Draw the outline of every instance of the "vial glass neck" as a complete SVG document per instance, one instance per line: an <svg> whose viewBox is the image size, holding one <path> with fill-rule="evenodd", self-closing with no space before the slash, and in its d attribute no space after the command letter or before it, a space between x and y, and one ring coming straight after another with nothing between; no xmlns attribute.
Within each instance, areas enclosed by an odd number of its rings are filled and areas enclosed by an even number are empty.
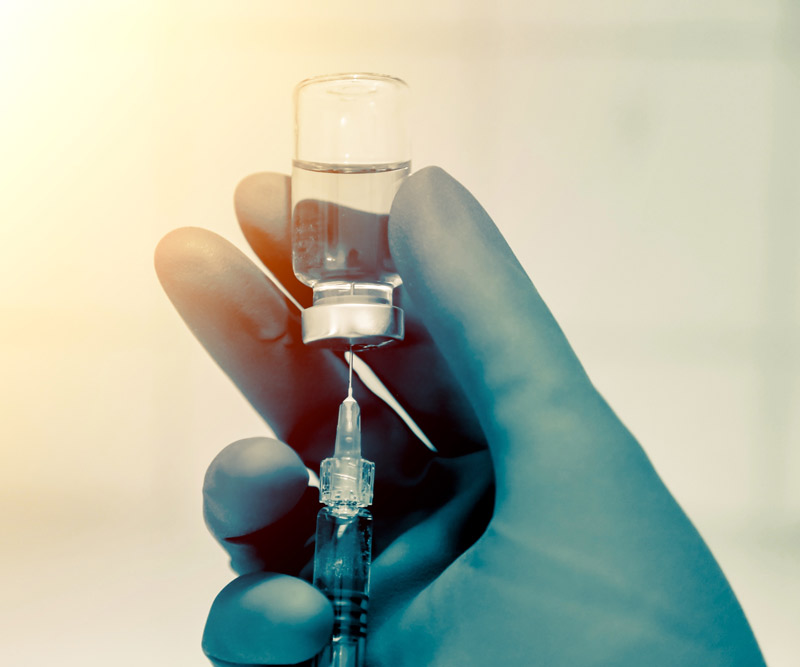
<svg viewBox="0 0 800 667"><path fill-rule="evenodd" d="M313 289L313 305L331 305L339 303L383 304L392 305L393 299L393 286L381 283L335 281L317 282Z"/></svg>

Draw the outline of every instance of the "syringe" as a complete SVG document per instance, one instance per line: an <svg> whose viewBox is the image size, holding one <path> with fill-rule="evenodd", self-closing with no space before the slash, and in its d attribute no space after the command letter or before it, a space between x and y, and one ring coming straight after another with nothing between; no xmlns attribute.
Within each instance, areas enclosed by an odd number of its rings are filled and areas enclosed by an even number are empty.
<svg viewBox="0 0 800 667"><path fill-rule="evenodd" d="M315 659L314 667L363 667L365 663L367 612L372 539L372 516L367 507L373 500L374 463L361 458L360 410L352 394L352 375L353 353L350 349L350 378L347 398L340 404L334 455L322 461L320 469L320 501L327 505L318 512L317 523L313 583L331 600L334 612L334 623L331 641Z"/></svg>

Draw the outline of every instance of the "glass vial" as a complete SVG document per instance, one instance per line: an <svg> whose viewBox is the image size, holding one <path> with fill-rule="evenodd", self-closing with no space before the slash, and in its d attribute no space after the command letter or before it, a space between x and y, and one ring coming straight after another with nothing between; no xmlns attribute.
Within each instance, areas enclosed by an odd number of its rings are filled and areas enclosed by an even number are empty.
<svg viewBox="0 0 800 667"><path fill-rule="evenodd" d="M393 291L401 282L388 251L388 215L394 195L410 169L410 145L408 133L408 86L397 78L372 74L344 74L313 78L299 83L294 92L295 126L295 150L292 175L292 246L293 270L300 281L313 288L313 305L304 311L302 319L304 343L342 349L364 349L403 339L403 311L393 304Z"/></svg>

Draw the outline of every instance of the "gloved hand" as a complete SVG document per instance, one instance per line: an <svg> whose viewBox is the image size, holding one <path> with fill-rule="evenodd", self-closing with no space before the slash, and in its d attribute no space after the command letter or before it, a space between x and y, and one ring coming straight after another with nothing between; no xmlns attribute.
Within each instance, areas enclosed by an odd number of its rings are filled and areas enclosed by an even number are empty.
<svg viewBox="0 0 800 667"><path fill-rule="evenodd" d="M408 332L406 342L362 356L440 451L428 451L391 409L357 382L355 390L362 412L364 457L376 462L375 533L368 643L368 664L397 667L488 665L671 665L762 665L763 659L737 600L707 547L659 478L642 449L592 385L555 320L485 211L461 185L439 169L428 167L408 178L393 201L389 229L391 251L401 277ZM346 365L335 353L302 345L297 309L247 258L220 237L196 228L169 233L157 248L157 271L171 299L195 335L272 427L282 442L259 437L231 444L211 463L204 489L206 521L241 576L222 591L211 608L202 647L216 665L288 664L310 659L328 640L333 616L328 602L310 583L317 491L307 487L306 465L313 469L332 451L337 409L346 392ZM236 191L236 211L247 240L277 281L302 305L310 304L310 290L297 281L291 270L289 179L273 173L246 178Z"/></svg>

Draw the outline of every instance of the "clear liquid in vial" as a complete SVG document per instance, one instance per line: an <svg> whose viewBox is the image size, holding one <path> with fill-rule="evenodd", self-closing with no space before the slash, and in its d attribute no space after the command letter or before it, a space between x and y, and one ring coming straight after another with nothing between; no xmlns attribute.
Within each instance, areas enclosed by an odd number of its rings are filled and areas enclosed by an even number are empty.
<svg viewBox="0 0 800 667"><path fill-rule="evenodd" d="M292 251L294 272L301 281L312 287L321 283L371 283L395 287L401 282L389 253L388 238L388 216L392 201L403 178L409 174L410 162L375 165L331 165L295 161L292 176Z"/></svg>

